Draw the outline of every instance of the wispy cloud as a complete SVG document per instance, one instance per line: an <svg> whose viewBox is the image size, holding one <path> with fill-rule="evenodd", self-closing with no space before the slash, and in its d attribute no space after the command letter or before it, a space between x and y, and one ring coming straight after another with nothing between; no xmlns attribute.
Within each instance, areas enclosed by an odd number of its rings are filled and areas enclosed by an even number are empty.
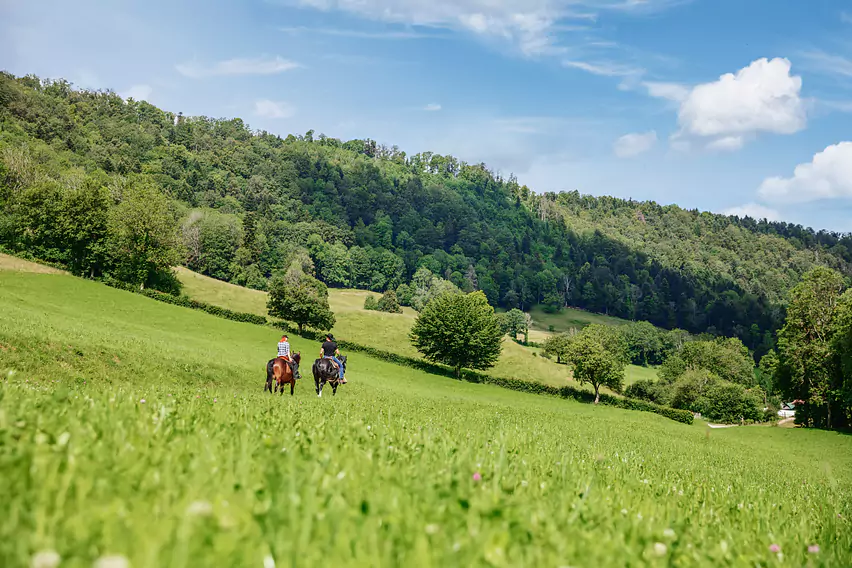
<svg viewBox="0 0 852 568"><path fill-rule="evenodd" d="M287 102L281 101L275 101L265 99L254 102L254 114L260 117L272 119L281 119L293 117L295 113L295 108Z"/></svg>
<svg viewBox="0 0 852 568"><path fill-rule="evenodd" d="M427 39L440 38L445 37L437 34L429 34L411 30L397 30L369 31L339 28L298 26L296 27L281 27L280 31L290 34L323 35L361 39L390 40Z"/></svg>
<svg viewBox="0 0 852 568"><path fill-rule="evenodd" d="M646 88L649 95L656 98L661 98L677 102L683 102L688 96L691 89L679 83L646 81L641 84Z"/></svg>
<svg viewBox="0 0 852 568"><path fill-rule="evenodd" d="M595 75L611 77L619 77L638 76L644 73L644 69L610 61L597 61L563 60L562 64L566 67L579 69Z"/></svg>
<svg viewBox="0 0 852 568"><path fill-rule="evenodd" d="M820 50L815 50L801 53L800 57L806 61L810 68L816 71L831 75L839 75L845 77L852 77L852 59L840 55L830 54Z"/></svg>
<svg viewBox="0 0 852 568"><path fill-rule="evenodd" d="M755 203L749 203L733 207L726 209L722 212L725 215L741 217L750 217L757 220L766 219L769 221L775 221L779 219L780 215L778 211L774 209Z"/></svg>
<svg viewBox="0 0 852 568"><path fill-rule="evenodd" d="M326 11L343 11L366 19L388 23L459 30L512 43L524 54L530 56L553 55L564 53L561 34L587 28L587 22L595 22L600 12L613 11L638 15L664 10L692 0L407 0L285 0L305 7Z"/></svg>
<svg viewBox="0 0 852 568"><path fill-rule="evenodd" d="M293 61L277 56L275 57L237 58L221 61L207 66L193 62L189 63L178 64L174 67L182 75L192 78L201 78L215 76L242 75L273 75L301 67L301 65Z"/></svg>
<svg viewBox="0 0 852 568"><path fill-rule="evenodd" d="M627 158L636 156L646 152L653 148L657 141L657 135L656 131L652 130L645 133L632 133L624 135L617 139L613 145L613 150L615 155L620 158Z"/></svg>
<svg viewBox="0 0 852 568"><path fill-rule="evenodd" d="M431 104L427 104L423 109L424 111L433 112L439 111L443 108L440 104L432 103Z"/></svg>
<svg viewBox="0 0 852 568"><path fill-rule="evenodd" d="M148 100L153 90L151 86L146 84L140 84L138 85L134 85L125 91L121 92L120 96L125 99L131 98L137 101L141 101Z"/></svg>

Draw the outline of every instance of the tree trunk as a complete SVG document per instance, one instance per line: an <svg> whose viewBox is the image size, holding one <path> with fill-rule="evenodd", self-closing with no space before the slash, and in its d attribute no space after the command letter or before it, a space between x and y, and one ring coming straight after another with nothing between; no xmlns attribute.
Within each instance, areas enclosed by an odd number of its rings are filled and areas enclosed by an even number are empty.
<svg viewBox="0 0 852 568"><path fill-rule="evenodd" d="M461 374L461 366L459 365L457 365L455 369L455 374L457 379L460 380Z"/></svg>
<svg viewBox="0 0 852 568"><path fill-rule="evenodd" d="M594 404L598 404L599 402L599 385L595 385L595 397Z"/></svg>
<svg viewBox="0 0 852 568"><path fill-rule="evenodd" d="M299 335L302 335L303 331L303 325L302 323L298 323L298 331Z"/></svg>

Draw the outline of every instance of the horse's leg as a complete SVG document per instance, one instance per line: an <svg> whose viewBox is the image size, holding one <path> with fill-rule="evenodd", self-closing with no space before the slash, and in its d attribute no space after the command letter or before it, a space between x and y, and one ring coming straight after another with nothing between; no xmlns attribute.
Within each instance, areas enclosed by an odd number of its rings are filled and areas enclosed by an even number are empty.
<svg viewBox="0 0 852 568"><path fill-rule="evenodd" d="M295 395L294 394L294 389L296 382L295 378L294 376L290 383L291 391L291 396Z"/></svg>

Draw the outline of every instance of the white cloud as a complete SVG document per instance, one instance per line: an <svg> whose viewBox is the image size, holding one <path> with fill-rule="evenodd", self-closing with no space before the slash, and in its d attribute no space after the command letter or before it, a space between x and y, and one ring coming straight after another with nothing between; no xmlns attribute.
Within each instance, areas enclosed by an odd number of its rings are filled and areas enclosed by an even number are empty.
<svg viewBox="0 0 852 568"><path fill-rule="evenodd" d="M339 10L373 20L402 24L464 30L475 34L508 40L517 46L526 55L537 55L559 53L564 51L558 44L557 33L565 30L565 21L594 20L597 11L644 12L656 11L681 3L687 0L278 0L324 11Z"/></svg>
<svg viewBox="0 0 852 568"><path fill-rule="evenodd" d="M432 103L427 105L423 108L423 110L431 112L439 111L443 108L440 104Z"/></svg>
<svg viewBox="0 0 852 568"><path fill-rule="evenodd" d="M657 136L656 131L652 130L645 133L632 133L624 135L617 139L613 146L613 151L617 157L622 158L633 157L648 151L657 143Z"/></svg>
<svg viewBox="0 0 852 568"><path fill-rule="evenodd" d="M725 151L733 151L741 149L745 142L742 136L727 136L725 137L716 139L707 144L707 149Z"/></svg>
<svg viewBox="0 0 852 568"><path fill-rule="evenodd" d="M264 57L254 58L236 58L218 62L208 67L194 63L179 64L175 66L178 72L185 76L192 78L200 78L214 76L241 75L270 75L280 73L300 67L298 63L277 56L273 58Z"/></svg>
<svg viewBox="0 0 852 568"><path fill-rule="evenodd" d="M690 93L690 89L683 85L677 83L657 82L646 81L642 83L647 90L649 95L653 97L666 99L678 102L682 102L687 99Z"/></svg>
<svg viewBox="0 0 852 568"><path fill-rule="evenodd" d="M792 134L806 127L806 106L800 95L802 81L800 77L790 75L791 64L787 59L777 58L770 60L763 58L755 61L735 74L729 73L721 76L718 81L698 85L691 89L681 103L678 116L682 135L716 139L708 144L718 149L731 149L742 146L746 139L761 132L781 134ZM667 94L678 94L677 89Z"/></svg>
<svg viewBox="0 0 852 568"><path fill-rule="evenodd" d="M133 98L136 101L143 101L148 100L152 92L152 87L146 84L141 84L137 85L134 85L119 95L125 99Z"/></svg>
<svg viewBox="0 0 852 568"><path fill-rule="evenodd" d="M282 101L278 102L266 99L255 101L254 108L254 114L259 117L275 119L291 118L295 113L295 108L288 103Z"/></svg>
<svg viewBox="0 0 852 568"><path fill-rule="evenodd" d="M753 202L742 205L729 208L723 211L723 215L736 216L742 218L747 216L757 220L765 219L769 221L777 221L780 217L778 211L768 207Z"/></svg>
<svg viewBox="0 0 852 568"><path fill-rule="evenodd" d="M774 177L765 179L758 190L759 195L766 199L781 202L805 202L831 198L852 197L852 142L843 142L829 146L814 156L811 162L798 165L794 170L793 176L788 178Z"/></svg>

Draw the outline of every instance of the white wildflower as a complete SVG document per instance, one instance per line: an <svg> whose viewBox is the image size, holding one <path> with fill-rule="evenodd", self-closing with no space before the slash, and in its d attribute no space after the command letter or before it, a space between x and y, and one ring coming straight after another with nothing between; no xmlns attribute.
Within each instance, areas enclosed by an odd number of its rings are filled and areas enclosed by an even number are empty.
<svg viewBox="0 0 852 568"><path fill-rule="evenodd" d="M194 501L187 507L186 512L188 515L201 517L204 516L210 516L214 510L210 502L204 501Z"/></svg>
<svg viewBox="0 0 852 568"><path fill-rule="evenodd" d="M654 544L654 553L658 556L662 556L666 555L667 551L667 546L662 543L658 542Z"/></svg>
<svg viewBox="0 0 852 568"><path fill-rule="evenodd" d="M263 567L266 568L275 568L276 564L274 558L270 555L269 554L264 557L263 562Z"/></svg>
<svg viewBox="0 0 852 568"><path fill-rule="evenodd" d="M36 553L31 560L31 568L56 568L60 563L61 558L59 554L52 550L47 550Z"/></svg>
<svg viewBox="0 0 852 568"><path fill-rule="evenodd" d="M425 531L426 533L431 535L436 534L439 530L440 529L439 525L435 524L430 524L425 527Z"/></svg>
<svg viewBox="0 0 852 568"><path fill-rule="evenodd" d="M64 432L57 438L57 444L60 446L66 446L70 438L70 433L66 432Z"/></svg>
<svg viewBox="0 0 852 568"><path fill-rule="evenodd" d="M112 555L110 556L104 556L98 559L94 564L94 568L130 568L130 563L124 556L118 555Z"/></svg>
<svg viewBox="0 0 852 568"><path fill-rule="evenodd" d="M670 528L666 528L663 532L663 535L668 538L675 538L676 534L674 530Z"/></svg>

